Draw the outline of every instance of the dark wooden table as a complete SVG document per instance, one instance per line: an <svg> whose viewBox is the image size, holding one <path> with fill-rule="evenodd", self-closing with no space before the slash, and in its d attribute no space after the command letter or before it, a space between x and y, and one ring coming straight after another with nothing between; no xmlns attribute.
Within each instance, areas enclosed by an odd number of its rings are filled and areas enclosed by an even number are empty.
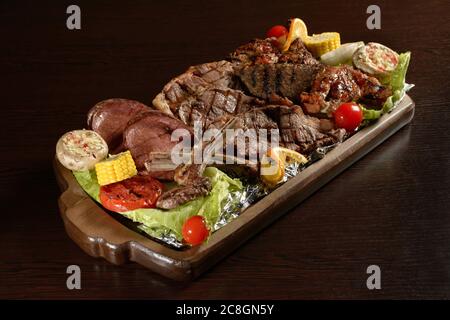
<svg viewBox="0 0 450 320"><path fill-rule="evenodd" d="M0 250L0 298L219 298L275 298L279 299L320 298L450 298L450 292L450 57L450 31L447 14L450 10L449 1L375 1L381 8L381 30L367 30L366 25L366 7L374 1L280 1L272 3L259 1L239 1L234 4L224 1L74 1L82 9L82 30L71 31L66 28L66 9L73 1L22 1L0 2L1 129L0 158L1 217ZM59 193L51 166L56 141L64 132L85 126L86 112L95 103L108 97L125 97L139 100L149 104L162 85L190 65L222 58L234 48L252 38L262 36L270 25L284 22L293 15L304 18L311 32L339 31L344 42L361 40L381 42L398 51L413 51L407 81L416 85L410 94L416 102L416 114L413 122L316 193L294 210L259 234L195 282L178 283L167 280L135 264L118 267L86 255L66 236L56 203ZM66 287L66 267L73 264L81 266L82 289L69 291ZM380 265L382 289L369 291L366 287L366 268L373 264Z"/></svg>

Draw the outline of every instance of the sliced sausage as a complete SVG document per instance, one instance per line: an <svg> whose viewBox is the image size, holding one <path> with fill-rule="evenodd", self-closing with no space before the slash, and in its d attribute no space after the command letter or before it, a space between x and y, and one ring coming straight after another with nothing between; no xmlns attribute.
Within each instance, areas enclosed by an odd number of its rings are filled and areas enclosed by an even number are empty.
<svg viewBox="0 0 450 320"><path fill-rule="evenodd" d="M122 140L123 133L129 121L139 114L152 109L138 101L118 98L113 98L102 101L98 103L89 111L88 116L87 123L89 127L100 135L107 143L111 153L116 153L123 151Z"/></svg>

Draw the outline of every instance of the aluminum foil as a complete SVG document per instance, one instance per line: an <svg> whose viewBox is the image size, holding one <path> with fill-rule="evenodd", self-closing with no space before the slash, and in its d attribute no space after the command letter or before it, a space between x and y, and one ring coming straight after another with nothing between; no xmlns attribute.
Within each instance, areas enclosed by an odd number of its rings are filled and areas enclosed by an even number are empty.
<svg viewBox="0 0 450 320"><path fill-rule="evenodd" d="M332 145L326 147L318 148L309 156L308 161L304 166L297 163L293 163L286 166L285 170L285 174L281 182L274 188L270 189L259 180L251 176L247 176L241 171L245 171L245 167L225 167L221 169L231 177L240 179L244 186L243 190L230 193L225 201L223 209L217 221L212 228L212 233L223 227L243 213L248 207L277 188L290 179L296 176L301 171L313 163L323 158L323 156L337 145ZM160 235L150 237L153 238L175 249L183 249L189 246L179 241L173 232L169 231ZM138 225L138 228L146 234L150 234L144 225Z"/></svg>

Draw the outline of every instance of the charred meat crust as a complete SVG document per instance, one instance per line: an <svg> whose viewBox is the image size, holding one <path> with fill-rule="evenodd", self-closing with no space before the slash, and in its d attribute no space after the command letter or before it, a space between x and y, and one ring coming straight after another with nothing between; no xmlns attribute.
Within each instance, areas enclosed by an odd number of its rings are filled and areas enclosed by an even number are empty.
<svg viewBox="0 0 450 320"><path fill-rule="evenodd" d="M177 187L168 191L163 193L159 198L156 204L157 207L161 209L167 209L167 210L175 208L182 204L197 198L203 196L207 195L211 190L211 183L209 179L205 178L201 178L193 182L189 185Z"/></svg>
<svg viewBox="0 0 450 320"><path fill-rule="evenodd" d="M347 102L362 100L369 101L371 106L380 108L384 103L388 97L392 94L389 88L383 87L376 78L369 76L349 66L329 67L329 66L319 71L312 82L312 89L308 92L303 92L300 97L301 102L307 111L312 114L326 111L330 117L340 104Z"/></svg>
<svg viewBox="0 0 450 320"><path fill-rule="evenodd" d="M256 64L241 68L236 72L248 92L254 96L267 100L271 100L273 96L277 96L287 98L291 100L297 100L300 92L308 91L316 75L324 66L318 64L314 65L277 64Z"/></svg>
<svg viewBox="0 0 450 320"><path fill-rule="evenodd" d="M180 186L163 193L158 200L156 206L162 209L172 209L191 200L201 196L205 196L210 192L212 187L210 179L202 176L202 172L200 172L200 165L191 164L181 165L175 169L174 179Z"/></svg>

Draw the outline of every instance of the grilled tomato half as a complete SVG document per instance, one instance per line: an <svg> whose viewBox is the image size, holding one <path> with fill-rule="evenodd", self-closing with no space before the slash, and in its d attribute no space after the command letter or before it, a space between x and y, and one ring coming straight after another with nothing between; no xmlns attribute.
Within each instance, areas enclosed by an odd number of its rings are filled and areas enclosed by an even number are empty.
<svg viewBox="0 0 450 320"><path fill-rule="evenodd" d="M162 194L163 186L159 181L149 176L134 176L134 177L118 182L106 185L100 187L100 200L103 206L110 211L119 212L123 212L143 208L155 208L156 202L161 194Z"/></svg>

